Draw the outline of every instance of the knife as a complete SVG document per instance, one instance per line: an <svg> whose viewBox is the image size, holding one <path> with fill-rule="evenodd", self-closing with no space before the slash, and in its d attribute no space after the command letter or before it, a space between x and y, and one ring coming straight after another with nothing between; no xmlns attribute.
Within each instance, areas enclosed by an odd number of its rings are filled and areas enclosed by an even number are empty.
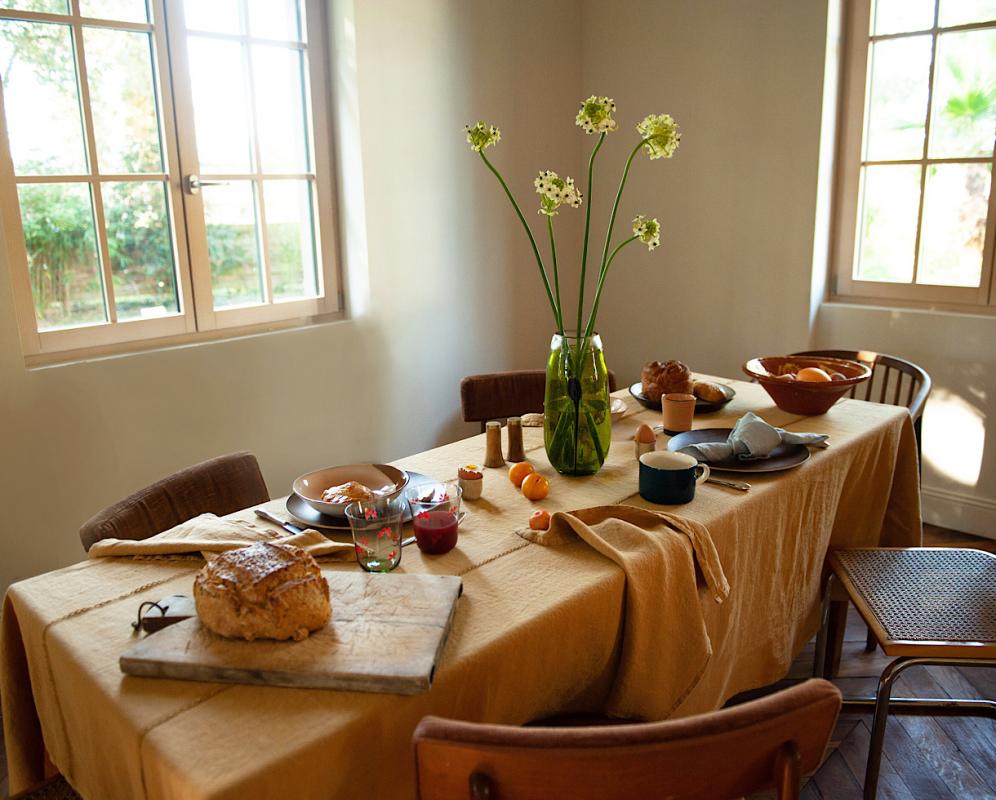
<svg viewBox="0 0 996 800"><path fill-rule="evenodd" d="M746 492L751 488L750 484L745 482L722 479L710 476L706 480L707 483L711 483Z"/></svg>
<svg viewBox="0 0 996 800"><path fill-rule="evenodd" d="M286 531L292 534L300 534L304 529L289 522L282 520L264 509L258 508L254 510L257 516L279 526ZM413 535L402 540L402 547L415 543L416 539Z"/></svg>

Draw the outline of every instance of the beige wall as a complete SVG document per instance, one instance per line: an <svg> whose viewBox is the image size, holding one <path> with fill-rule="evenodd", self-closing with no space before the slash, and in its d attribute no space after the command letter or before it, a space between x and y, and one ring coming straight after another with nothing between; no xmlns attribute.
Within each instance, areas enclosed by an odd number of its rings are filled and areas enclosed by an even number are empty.
<svg viewBox="0 0 996 800"><path fill-rule="evenodd" d="M396 458L471 431L459 418L458 378L472 371L530 365L536 353L519 347L515 321L545 320L528 247L490 176L465 144L462 125L479 117L502 121L506 138L500 154L510 180L531 191L533 166L524 153L551 160L565 149L547 119L572 117L580 88L574 60L580 20L574 2L476 3L398 0L356 4L355 20L359 141L362 146L368 264L350 263L353 274L369 271L369 310L349 322L34 371L25 371L18 344L6 264L0 261L0 591L14 580L77 561L83 554L75 531L91 514L124 495L180 467L217 454L245 448L258 453L271 494L284 494L296 474L329 463ZM537 335L545 338L550 327L543 322ZM545 70L551 60L565 68Z"/></svg>

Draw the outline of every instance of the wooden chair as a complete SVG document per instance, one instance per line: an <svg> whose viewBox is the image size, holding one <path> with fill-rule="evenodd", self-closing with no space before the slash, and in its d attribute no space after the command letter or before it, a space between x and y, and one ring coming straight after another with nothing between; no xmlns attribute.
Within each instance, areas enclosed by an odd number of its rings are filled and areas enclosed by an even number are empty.
<svg viewBox="0 0 996 800"><path fill-rule="evenodd" d="M139 540L148 538L200 514L210 512L220 516L268 501L270 497L256 458L252 453L242 452L212 459L184 469L137 492L96 514L81 527L79 533L84 549L88 551L94 543L106 538Z"/></svg>
<svg viewBox="0 0 996 800"><path fill-rule="evenodd" d="M894 405L904 405L909 409L913 422L919 455L921 447L921 426L923 409L931 390L932 382L928 373L916 364L894 356L867 351L843 350L813 350L794 353L790 355L841 358L867 364L872 370L872 376L862 384L852 387L849 396L868 401Z"/></svg>
<svg viewBox="0 0 996 800"><path fill-rule="evenodd" d="M479 422L483 433L487 421L517 416L527 413L544 411L546 370L522 370L471 375L461 379L460 389L463 418L466 422ZM609 392L617 390L615 373L608 369Z"/></svg>
<svg viewBox="0 0 996 800"><path fill-rule="evenodd" d="M779 798L799 798L801 775L815 770L820 764L840 708L840 692L825 680L811 680L781 692L717 712L663 722L588 728L526 728L468 723L426 716L413 733L419 800L452 800L456 798L519 800L558 798L612 800L616 798L721 800L775 787Z"/></svg>
<svg viewBox="0 0 996 800"><path fill-rule="evenodd" d="M890 712L933 716L966 715L996 717L996 700L892 698L892 686L903 670L918 665L944 665L962 667L996 667L996 555L977 550L954 548L856 548L829 552L828 561L831 571L824 589L823 621L817 643L813 674L825 674L830 594L835 582L841 586L864 619L876 641L886 654L895 657L882 673L875 698L844 698L844 712L874 711L864 785L864 800L875 800L887 719Z"/></svg>

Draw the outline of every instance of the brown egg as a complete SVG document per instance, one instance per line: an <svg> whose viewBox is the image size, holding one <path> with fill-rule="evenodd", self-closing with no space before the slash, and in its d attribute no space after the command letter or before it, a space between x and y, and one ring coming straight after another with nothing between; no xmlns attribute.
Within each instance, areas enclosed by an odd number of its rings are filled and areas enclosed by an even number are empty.
<svg viewBox="0 0 996 800"><path fill-rule="evenodd" d="M652 428L648 424L644 423L637 430L635 437L636 441L642 443L655 443L657 440Z"/></svg>
<svg viewBox="0 0 996 800"><path fill-rule="evenodd" d="M819 367L805 367L799 371L796 377L798 381L807 382L829 382L832 380L829 374Z"/></svg>

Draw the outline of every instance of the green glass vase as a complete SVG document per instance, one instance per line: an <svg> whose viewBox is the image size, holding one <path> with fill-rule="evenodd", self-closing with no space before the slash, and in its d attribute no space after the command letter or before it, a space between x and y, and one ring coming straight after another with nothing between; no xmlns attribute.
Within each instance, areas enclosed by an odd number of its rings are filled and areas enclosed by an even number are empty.
<svg viewBox="0 0 996 800"><path fill-rule="evenodd" d="M563 336L554 333L546 372L544 438L546 453L552 465L559 473L567 475L588 475L596 473L602 466L608 453L611 436L611 422L608 374L600 337L595 333L583 340L569 331Z"/></svg>

